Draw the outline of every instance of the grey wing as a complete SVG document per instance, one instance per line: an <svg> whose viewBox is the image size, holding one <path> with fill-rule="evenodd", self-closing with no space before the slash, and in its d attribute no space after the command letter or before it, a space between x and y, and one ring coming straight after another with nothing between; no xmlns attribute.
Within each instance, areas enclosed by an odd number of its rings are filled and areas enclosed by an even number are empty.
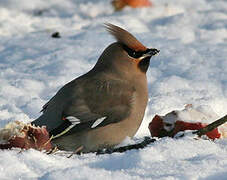
<svg viewBox="0 0 227 180"><path fill-rule="evenodd" d="M90 81L83 82L78 93L74 93L68 101L62 112L62 123L56 128L50 131L50 134L56 136L64 134L69 134L85 130L92 129L107 125L111 123L115 123L120 121L129 116L132 102L133 98L134 89L131 85L126 83L119 80L106 81L104 80L91 79Z"/></svg>
<svg viewBox="0 0 227 180"><path fill-rule="evenodd" d="M131 106L133 99L134 88L129 84L120 80L113 80L109 81L105 80L100 81L100 80L94 78L87 80L78 82L74 80L66 85L61 89L58 92L43 108L43 114L36 120L31 123L40 126L44 125L47 126L47 129L51 135L56 136L61 135L66 133L68 134L88 129L97 128L111 123L115 123L120 121L127 117L130 113Z"/></svg>

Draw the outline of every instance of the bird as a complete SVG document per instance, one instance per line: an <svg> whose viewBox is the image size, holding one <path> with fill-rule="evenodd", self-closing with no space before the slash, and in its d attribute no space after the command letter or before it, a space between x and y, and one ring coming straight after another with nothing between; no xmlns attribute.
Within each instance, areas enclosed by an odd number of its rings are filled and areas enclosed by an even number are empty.
<svg viewBox="0 0 227 180"><path fill-rule="evenodd" d="M143 119L148 99L148 87L146 73L148 69L151 57L159 53L158 49L145 47L142 43L137 40L132 34L120 27L109 23L104 24L106 30L117 40L105 49L92 69L86 73L73 80L65 85L43 106L42 115L30 124L37 126L46 126L47 130L52 138L52 142L59 150L72 151L81 148L83 153L94 152L106 148L112 148L120 143L127 137L133 137L137 131Z"/></svg>

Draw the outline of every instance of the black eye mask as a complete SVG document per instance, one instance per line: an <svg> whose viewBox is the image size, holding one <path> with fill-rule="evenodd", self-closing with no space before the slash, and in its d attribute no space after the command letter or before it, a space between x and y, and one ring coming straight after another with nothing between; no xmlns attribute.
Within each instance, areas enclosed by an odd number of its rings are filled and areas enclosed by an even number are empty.
<svg viewBox="0 0 227 180"><path fill-rule="evenodd" d="M123 49L127 52L130 57L137 58L141 57L144 53L144 51L137 51L133 50L130 48L124 45L122 45Z"/></svg>
<svg viewBox="0 0 227 180"><path fill-rule="evenodd" d="M145 54L149 54L148 53L152 56L160 52L158 51L160 50L154 49L148 49L144 51L136 51L124 45L122 45L123 49L127 52L130 57L135 58L136 58L136 59L141 57Z"/></svg>

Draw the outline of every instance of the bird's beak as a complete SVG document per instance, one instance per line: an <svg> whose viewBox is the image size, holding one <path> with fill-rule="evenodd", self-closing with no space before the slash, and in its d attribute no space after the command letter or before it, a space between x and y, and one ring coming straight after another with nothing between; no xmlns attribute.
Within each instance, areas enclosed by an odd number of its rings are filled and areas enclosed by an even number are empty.
<svg viewBox="0 0 227 180"><path fill-rule="evenodd" d="M160 50L152 48L151 49L147 49L147 51L144 55L152 56L157 55L160 51Z"/></svg>
<svg viewBox="0 0 227 180"><path fill-rule="evenodd" d="M150 49L148 48L145 53L144 53L140 59L142 60L143 59L147 57L151 57L158 54L160 51L160 50L152 48Z"/></svg>

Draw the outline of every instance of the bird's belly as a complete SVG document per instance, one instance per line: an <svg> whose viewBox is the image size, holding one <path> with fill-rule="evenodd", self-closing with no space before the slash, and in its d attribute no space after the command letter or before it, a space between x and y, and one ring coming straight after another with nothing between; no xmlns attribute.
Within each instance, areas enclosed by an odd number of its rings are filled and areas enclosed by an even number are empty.
<svg viewBox="0 0 227 180"><path fill-rule="evenodd" d="M111 124L106 126L91 130L84 132L77 133L70 135L58 138L58 139L53 140L53 143L57 145L60 149L72 151L74 151L81 146L83 146L83 152L87 152L96 151L99 149L105 148L109 148L119 144L127 137L133 137L135 134L139 126L137 127L130 128L130 125L126 125L124 121L128 120L121 121L123 122L117 123Z"/></svg>

